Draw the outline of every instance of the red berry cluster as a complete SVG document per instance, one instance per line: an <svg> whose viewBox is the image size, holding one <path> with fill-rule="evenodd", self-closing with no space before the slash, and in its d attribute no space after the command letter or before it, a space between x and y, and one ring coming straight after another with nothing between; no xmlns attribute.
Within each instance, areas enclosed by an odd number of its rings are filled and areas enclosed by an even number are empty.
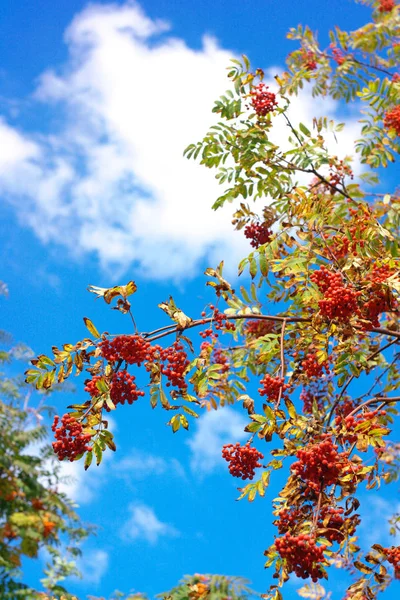
<svg viewBox="0 0 400 600"><path fill-rule="evenodd" d="M303 62L304 66L307 70L312 71L317 69L317 65L316 56L312 51L303 51Z"/></svg>
<svg viewBox="0 0 400 600"><path fill-rule="evenodd" d="M285 394L286 390L290 388L290 385L284 383L284 379L280 377L274 377L268 374L266 374L260 383L263 387L259 388L258 391L261 396L266 396L269 402L276 402L279 398L280 390L282 390L281 394L281 398L287 398L287 395Z"/></svg>
<svg viewBox="0 0 400 600"><path fill-rule="evenodd" d="M391 12L395 6L395 0L379 0L379 12L383 13L387 12Z"/></svg>
<svg viewBox="0 0 400 600"><path fill-rule="evenodd" d="M397 135L400 135L400 105L398 105L385 113L384 122L384 128L395 131Z"/></svg>
<svg viewBox="0 0 400 600"><path fill-rule="evenodd" d="M385 553L386 554L388 558L388 562L393 565L396 579L400 579L400 546L396 546L398 547L393 547L384 549Z"/></svg>
<svg viewBox="0 0 400 600"><path fill-rule="evenodd" d="M400 80L400 73L395 73L392 78L392 83L398 83Z"/></svg>
<svg viewBox="0 0 400 600"><path fill-rule="evenodd" d="M274 321L270 321L265 319L256 319L252 320L245 324L244 332L247 337L251 339L256 339L272 332L275 330L275 325Z"/></svg>
<svg viewBox="0 0 400 600"><path fill-rule="evenodd" d="M146 341L141 335L120 335L111 340L107 339L99 343L102 355L107 361L111 363L119 361L124 361L130 365L135 364L139 366L146 361L151 361L153 358L155 349L151 346L150 342Z"/></svg>
<svg viewBox="0 0 400 600"><path fill-rule="evenodd" d="M383 417L386 415L386 411L382 410L375 410L371 411L367 411L354 415L348 414L348 416L343 417L339 415L335 418L335 425L337 426L341 425L344 431L339 432L342 440L351 444L357 441L358 438L357 433L352 433L356 426L358 434L367 435L372 430L376 431L380 429L385 432L385 427L378 421L379 417Z"/></svg>
<svg viewBox="0 0 400 600"><path fill-rule="evenodd" d="M324 369L328 374L329 370L329 366L328 361L324 361L323 363L319 363L315 353L311 351L306 354L306 357L302 360L301 365L304 371L308 378L316 377L322 377Z"/></svg>
<svg viewBox="0 0 400 600"><path fill-rule="evenodd" d="M173 345L164 349L159 349L160 359L165 363L161 368L161 373L166 376L168 380L167 387L171 385L179 388L184 393L187 389L187 384L184 378L185 372L190 363L187 357L187 355L179 341L175 341Z"/></svg>
<svg viewBox="0 0 400 600"><path fill-rule="evenodd" d="M303 534L294 536L287 533L284 536L275 540L275 547L281 558L285 560L288 572L294 572L297 577L304 579L310 577L314 583L323 576L323 572L321 568L322 563L327 564L323 554L326 549L326 545L316 546L316 538L311 535Z"/></svg>
<svg viewBox="0 0 400 600"><path fill-rule="evenodd" d="M238 443L235 444L227 444L223 446L222 453L222 457L229 463L229 472L235 477L239 477L243 480L248 479L252 480L255 474L255 469L263 465L258 461L264 459L264 455L247 443L243 446Z"/></svg>
<svg viewBox="0 0 400 600"><path fill-rule="evenodd" d="M347 176L353 179L354 177L353 172L350 166L346 164L343 160L337 161L337 160L329 163L330 172L329 181L332 185L336 186L343 183L345 177ZM331 193L334 193L334 190L330 189Z"/></svg>
<svg viewBox="0 0 400 600"><path fill-rule="evenodd" d="M231 322L228 316L217 309L214 305L210 305L211 310L213 310L213 320L212 324L216 331L235 331L236 327L235 323ZM210 337L213 339L218 338L219 334L218 333L214 333L212 327L209 327L201 332L200 331L200 336L204 339ZM201 316L205 316L204 311Z"/></svg>
<svg viewBox="0 0 400 600"><path fill-rule="evenodd" d="M323 529L322 534L324 538L331 542L339 542L343 541L344 533L341 531L344 524L344 520L343 516L344 510L341 506L337 508L327 505L326 505L321 508L319 515L318 528Z"/></svg>
<svg viewBox="0 0 400 600"><path fill-rule="evenodd" d="M355 534L357 526L360 524L360 519L359 515L355 514L353 516L345 518L344 515L344 509L341 507L334 507L326 505L321 508L319 516L318 525L320 531L320 535L332 543L335 542L341 543L345 537L352 536Z"/></svg>
<svg viewBox="0 0 400 600"><path fill-rule="evenodd" d="M300 521L300 523L305 520L306 516L305 509L310 508L304 505L303 510L298 508L283 509L279 511L278 518L273 524L277 526L279 534L283 534L291 530L293 531L298 525Z"/></svg>
<svg viewBox="0 0 400 600"><path fill-rule="evenodd" d="M135 377L131 375L125 370L122 370L113 374L109 384L109 389L110 397L114 405L127 403L131 404L146 394L142 391L139 391L135 383ZM93 378L85 382L85 391L87 392L93 397L99 396L101 393L96 383L103 378L99 376L94 376ZM110 410L105 403L104 408L109 412Z"/></svg>
<svg viewBox="0 0 400 600"><path fill-rule="evenodd" d="M227 357L223 352L224 351L220 348L215 348L213 352L213 363L221 365L220 373L224 373L228 372L230 368L230 364Z"/></svg>
<svg viewBox="0 0 400 600"><path fill-rule="evenodd" d="M348 465L347 453L338 453L338 446L334 444L328 433L324 434L321 441L298 450L296 455L299 460L292 465L291 469L293 473L304 481L309 489L313 490L318 493L324 488L337 483L339 477Z"/></svg>
<svg viewBox="0 0 400 600"><path fill-rule="evenodd" d="M320 270L314 272L309 278L313 281L324 295L324 298L318 301L321 314L329 319L347 320L354 315L359 315L359 309L357 300L361 293L357 291L350 285L344 285L341 274L329 271L326 267L321 266Z"/></svg>
<svg viewBox="0 0 400 600"><path fill-rule="evenodd" d="M276 95L273 93L268 91L268 87L261 81L256 87L255 85L254 91L250 94L252 98L251 103L256 113L259 117L263 117L274 110L278 104L276 100Z"/></svg>
<svg viewBox="0 0 400 600"><path fill-rule="evenodd" d="M304 387L300 394L300 399L303 403L303 412L310 415L313 411L314 404L316 404L318 412L322 412L324 407L324 393L320 394L320 390L311 388L307 389Z"/></svg>
<svg viewBox="0 0 400 600"><path fill-rule="evenodd" d="M330 48L331 48L334 61L339 65L341 65L346 61L346 57L343 53L336 45L332 44L330 44Z"/></svg>
<svg viewBox="0 0 400 600"><path fill-rule="evenodd" d="M257 248L260 246L269 242L272 236L272 232L267 224L263 223L254 223L254 222L247 225L244 229L244 233L246 238L251 240L250 244L253 248Z"/></svg>
<svg viewBox="0 0 400 600"><path fill-rule="evenodd" d="M76 457L87 451L91 451L92 449L88 444L91 439L91 435L87 435L83 434L83 429L81 424L73 417L67 413L62 416L60 426L58 426L60 420L59 416L55 416L54 421L52 426L52 430L55 434L56 441L51 444L60 461L67 458L72 462Z"/></svg>
<svg viewBox="0 0 400 600"><path fill-rule="evenodd" d="M358 253L358 247L363 248L365 245L365 240L360 238L364 231L368 228L368 224L362 221L363 216L358 216L358 222L348 228L349 237L344 234L331 236L329 243L329 252L327 252L328 257L332 252L337 259L345 258L351 251L356 256ZM350 209L350 214L352 214L352 210Z"/></svg>

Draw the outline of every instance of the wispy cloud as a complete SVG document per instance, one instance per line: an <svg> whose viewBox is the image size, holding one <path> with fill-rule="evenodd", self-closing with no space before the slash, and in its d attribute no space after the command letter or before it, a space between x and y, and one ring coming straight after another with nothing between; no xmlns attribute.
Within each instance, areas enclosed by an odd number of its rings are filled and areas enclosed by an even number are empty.
<svg viewBox="0 0 400 600"><path fill-rule="evenodd" d="M109 556L107 552L100 549L96 550L92 549L93 550L86 549L82 557L78 559L77 566L82 575L82 582L96 585L100 583L102 579L107 572L109 564Z"/></svg>
<svg viewBox="0 0 400 600"><path fill-rule="evenodd" d="M224 463L221 456L222 446L226 443L234 443L242 440L248 435L243 431L247 421L243 416L229 407L225 407L215 411L208 412L197 421L197 428L192 439L188 441L191 452L191 469L198 475L203 476L212 472Z"/></svg>
<svg viewBox="0 0 400 600"><path fill-rule="evenodd" d="M125 457L114 465L113 474L125 479L129 478L141 480L149 476L168 474L168 476L175 475L179 477L185 477L185 473L182 464L176 459L166 459L162 457L146 453L138 449L131 448Z"/></svg>
<svg viewBox="0 0 400 600"><path fill-rule="evenodd" d="M400 502L391 501L371 492L366 496L361 498L361 504L359 510L361 517L361 523L359 527L359 532L360 540L364 547L370 547L373 543L378 543L384 546L398 544L400 540L400 535L394 536L390 535L390 526L388 522L393 515L400 512Z"/></svg>
<svg viewBox="0 0 400 600"><path fill-rule="evenodd" d="M66 244L71 254L94 254L105 269L111 269L117 277L134 263L136 270L150 278L185 278L195 275L198 264L205 259L212 264L226 256L234 266L248 247L244 237L233 231L227 213L231 213L231 207L213 214L209 207L221 190L215 181L213 173L183 158L182 151L190 142L200 140L216 117L210 113L214 101L229 85L226 79L226 67L234 52L223 47L214 39L205 35L200 49L192 50L184 40L171 36L167 23L150 19L136 3L92 5L78 14L66 31L65 37L70 59L57 71L50 69L42 75L34 96L35 101L45 105L50 115L50 133L27 134L0 120L0 193L13 205L24 225L30 226L44 243ZM294 100L292 118L309 123L316 112L334 114L337 105L304 96ZM345 154L351 145L354 130L350 128L347 134L341 134L337 154ZM280 141L287 139L287 126L281 118L273 135Z"/></svg>
<svg viewBox="0 0 400 600"><path fill-rule="evenodd" d="M160 521L152 508L144 504L131 504L129 507L130 517L121 530L121 538L128 541L144 540L151 544L156 544L161 537L176 537L180 535L179 531L171 525Z"/></svg>

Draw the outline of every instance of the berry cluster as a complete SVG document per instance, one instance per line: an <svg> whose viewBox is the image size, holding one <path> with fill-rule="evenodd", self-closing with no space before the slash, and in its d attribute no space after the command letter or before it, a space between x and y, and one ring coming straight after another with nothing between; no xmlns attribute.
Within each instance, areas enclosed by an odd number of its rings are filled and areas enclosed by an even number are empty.
<svg viewBox="0 0 400 600"><path fill-rule="evenodd" d="M385 553L386 554L388 558L388 562L393 565L396 579L400 579L400 546L396 546L398 547L393 547L384 549Z"/></svg>
<svg viewBox="0 0 400 600"><path fill-rule="evenodd" d="M119 335L112 340L106 339L99 343L102 356L110 363L120 361L124 361L128 364L131 365L135 364L139 366L146 361L151 361L153 358L155 350L148 341L146 341L141 335Z"/></svg>
<svg viewBox="0 0 400 600"><path fill-rule="evenodd" d="M247 337L251 339L256 339L263 336L268 334L274 331L275 327L274 321L270 321L265 319L256 319L252 320L245 324L244 332Z"/></svg>
<svg viewBox="0 0 400 600"><path fill-rule="evenodd" d="M275 547L281 558L285 560L288 572L294 572L297 577L304 579L310 577L314 583L323 576L322 563L326 563L323 553L326 549L326 545L316 546L316 538L311 535L303 534L295 536L286 533L284 536L275 540Z"/></svg>
<svg viewBox="0 0 400 600"><path fill-rule="evenodd" d="M321 377L323 374L324 368L327 373L329 372L329 366L328 361L326 361L319 363L315 353L311 350L311 351L307 353L301 363L304 372L308 378L316 377Z"/></svg>
<svg viewBox="0 0 400 600"><path fill-rule="evenodd" d="M303 388L300 394L300 399L303 403L303 412L307 414L312 414L314 405L316 405L318 412L322 412L324 407L324 394L322 390L322 394L319 389L312 387L308 388L310 389Z"/></svg>
<svg viewBox="0 0 400 600"><path fill-rule="evenodd" d="M247 225L244 229L244 234L247 239L251 240L250 244L253 248L257 248L260 246L269 242L272 236L272 232L269 227L266 223L254 223L254 222Z"/></svg>
<svg viewBox="0 0 400 600"><path fill-rule="evenodd" d="M187 359L187 355L179 341L175 341L173 345L164 349L159 349L160 358L165 364L161 366L161 373L166 376L168 380L167 387L171 385L179 388L180 391L185 392L188 386L184 378L185 371L191 362Z"/></svg>
<svg viewBox="0 0 400 600"><path fill-rule="evenodd" d="M268 91L268 87L261 81L256 87L255 85L254 91L250 94L252 98L251 103L258 117L263 117L274 110L278 104L276 97L274 93Z"/></svg>
<svg viewBox="0 0 400 600"><path fill-rule="evenodd" d="M229 463L229 472L235 477L239 477L243 480L248 479L252 480L255 473L255 469L262 466L260 462L264 457L258 450L252 447L247 442L243 447L238 443L234 444L227 444L223 446L222 453L222 457Z"/></svg>
<svg viewBox="0 0 400 600"><path fill-rule="evenodd" d="M290 388L290 385L284 383L284 379L280 377L274 377L268 374L266 374L260 383L263 387L259 388L258 391L261 396L266 396L269 402L274 402L278 401L280 393L282 398L287 398L285 391Z"/></svg>
<svg viewBox="0 0 400 600"><path fill-rule="evenodd" d="M318 301L321 315L329 319L347 320L354 315L359 315L359 309L357 300L361 293L355 290L352 286L344 284L340 273L331 272L326 267L321 266L320 270L314 272L309 278L313 281L324 295L324 298Z"/></svg>
<svg viewBox="0 0 400 600"><path fill-rule="evenodd" d="M345 518L344 515L344 509L341 507L334 507L326 505L321 508L319 515L318 526L320 531L320 535L332 543L335 542L341 543L345 537L354 536L357 527L360 523L360 519L359 515L355 514L353 516Z"/></svg>
<svg viewBox="0 0 400 600"><path fill-rule="evenodd" d="M349 414L343 418L340 414L335 419L335 425L337 426L341 425L343 430L340 433L341 438L346 442L351 444L357 441L358 436L357 434L368 435L371 430L377 433L381 430L386 433L385 427L382 426L378 419L386 415L386 411L382 410L373 410L353 415ZM352 433L356 427L357 427L357 433L356 433Z"/></svg>
<svg viewBox="0 0 400 600"><path fill-rule="evenodd" d="M348 165L342 160L338 161L336 160L329 163L330 173L329 177L329 181L332 185L337 186L340 184L343 184L344 178L347 176L353 179L353 172L350 166ZM334 193L334 190L331 189L331 193Z"/></svg>
<svg viewBox="0 0 400 600"><path fill-rule="evenodd" d="M338 446L334 444L328 433L324 434L321 441L298 450L296 455L299 460L291 466L292 472L306 483L307 488L313 490L318 493L324 488L337 483L339 477L344 471L348 465L347 453L338 453Z"/></svg>
<svg viewBox="0 0 400 600"><path fill-rule="evenodd" d="M227 315L218 310L214 305L210 305L211 310L213 310L213 320L212 324L216 331L235 331L236 327L235 323L230 321ZM201 332L200 333L200 337L204 338L210 337L213 339L218 338L219 334L218 333L214 333L212 327L209 327ZM202 312L202 316L205 316L206 312Z"/></svg>
<svg viewBox="0 0 400 600"><path fill-rule="evenodd" d="M340 49L334 44L330 44L330 47L332 51L332 55L333 59L339 66L343 64L346 60L346 57Z"/></svg>
<svg viewBox="0 0 400 600"><path fill-rule="evenodd" d="M220 348L215 348L213 352L213 363L221 365L221 367L220 372L223 374L229 371L230 367L230 364L227 357L223 352L224 351Z"/></svg>
<svg viewBox="0 0 400 600"><path fill-rule="evenodd" d="M135 383L135 377L131 375L125 370L122 370L113 374L109 384L109 389L110 397L114 405L127 403L131 404L139 398L145 395L144 391L139 391ZM101 392L97 386L97 382L103 378L99 376L94 376L92 379L85 382L85 391L87 392L93 397L99 396ZM111 410L105 403L104 407L108 413Z"/></svg>
<svg viewBox="0 0 400 600"><path fill-rule="evenodd" d="M304 506L303 509L295 508L291 508L289 509L285 508L279 511L278 516L279 518L273 524L277 526L279 534L287 533L289 530L293 531L297 526L301 522L305 520L306 515L304 509L309 508L308 506Z"/></svg>
<svg viewBox="0 0 400 600"><path fill-rule="evenodd" d="M303 64L304 66L307 70L312 71L317 69L317 65L316 56L312 51L303 51L303 58L302 56Z"/></svg>
<svg viewBox="0 0 400 600"><path fill-rule="evenodd" d="M395 6L395 0L379 0L379 12L383 13L387 12L391 12Z"/></svg>
<svg viewBox="0 0 400 600"><path fill-rule="evenodd" d="M384 122L384 126L386 129L393 130L398 135L400 135L400 105L398 105L385 113Z"/></svg>
<svg viewBox="0 0 400 600"><path fill-rule="evenodd" d="M56 441L52 443L54 451L57 454L60 461L67 457L72 462L77 457L87 451L91 451L92 449L88 444L91 438L91 435L84 435L82 425L75 418L66 413L61 417L61 425L59 428L58 425L60 420L59 416L55 416L51 431L55 432L55 437Z"/></svg>

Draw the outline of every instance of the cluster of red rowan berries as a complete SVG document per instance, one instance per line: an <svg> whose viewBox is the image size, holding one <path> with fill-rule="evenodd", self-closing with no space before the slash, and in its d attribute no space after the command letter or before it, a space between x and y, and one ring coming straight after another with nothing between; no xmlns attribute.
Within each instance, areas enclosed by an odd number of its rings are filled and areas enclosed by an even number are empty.
<svg viewBox="0 0 400 600"><path fill-rule="evenodd" d="M342 278L341 274L329 271L326 267L322 266L319 270L313 272L310 278L318 287L325 297L318 302L321 315L330 319L346 320L354 315L359 315L359 309L357 300L361 293L357 291L350 285L345 285Z"/></svg>
<svg viewBox="0 0 400 600"><path fill-rule="evenodd" d="M344 510L342 507L333 507L325 504L320 510L318 524L318 528L323 529L322 534L324 538L331 542L339 542L343 541L344 534L341 530L344 524L344 520L343 516Z"/></svg>
<svg viewBox="0 0 400 600"><path fill-rule="evenodd" d="M394 75L393 73L392 79L392 83L398 83L400 80L400 73L395 73Z"/></svg>
<svg viewBox="0 0 400 600"><path fill-rule="evenodd" d="M318 412L322 412L324 405L324 393L317 389L310 388L309 389L303 388L300 394L300 399L303 403L303 412L307 414L312 414L314 405L316 405Z"/></svg>
<svg viewBox="0 0 400 600"><path fill-rule="evenodd" d="M214 348L213 353L213 363L221 365L220 373L224 373L228 372L230 368L230 364L227 357L221 348Z"/></svg>
<svg viewBox="0 0 400 600"><path fill-rule="evenodd" d="M254 319L247 322L244 328L244 332L247 337L251 339L256 339L263 336L268 334L274 331L275 327L274 321L270 321L265 319Z"/></svg>
<svg viewBox="0 0 400 600"><path fill-rule="evenodd" d="M268 374L267 373L259 383L263 386L258 389L259 395L267 397L268 401L273 402L277 401L279 398L280 393L282 399L288 396L284 393L290 388L290 385L284 383L284 379L280 377L274 377Z"/></svg>
<svg viewBox="0 0 400 600"><path fill-rule="evenodd" d="M307 534L293 535L287 533L282 537L276 539L274 545L281 558L285 560L287 569L289 573L294 572L297 577L304 579L310 577L314 583L323 576L323 572L321 568L321 564L326 562L323 552L327 549L325 545L317 546L315 537Z"/></svg>
<svg viewBox="0 0 400 600"><path fill-rule="evenodd" d="M263 117L274 110L278 104L276 97L274 93L268 91L268 86L262 82L258 83L250 94L251 98L252 96L251 103L258 117Z"/></svg>
<svg viewBox="0 0 400 600"><path fill-rule="evenodd" d="M184 350L182 345L177 341L170 347L159 350L160 358L164 363L161 368L162 374L166 376L168 380L167 387L171 385L177 387L184 393L187 389L187 384L184 378L185 372L190 363Z"/></svg>
<svg viewBox="0 0 400 600"><path fill-rule="evenodd" d="M277 526L279 534L282 534L295 529L300 522L304 521L306 516L305 509L310 508L305 506L304 505L303 509L290 507L290 509L285 508L279 511L278 518L273 524Z"/></svg>
<svg viewBox="0 0 400 600"><path fill-rule="evenodd" d="M351 444L357 441L358 438L357 433L352 433L356 427L359 434L367 435L372 430L376 431L380 429L384 432L385 428L378 421L379 417L383 417L386 415L386 411L382 410L373 410L353 415L349 414L347 416L343 417L339 415L335 417L335 425L344 427L345 431L340 433L342 440Z"/></svg>
<svg viewBox="0 0 400 600"><path fill-rule="evenodd" d="M302 59L303 63L304 66L307 70L312 71L317 69L317 65L316 56L312 51L303 51Z"/></svg>
<svg viewBox="0 0 400 600"><path fill-rule="evenodd" d="M137 388L134 376L129 374L126 370L122 370L113 374L110 381L109 390L110 397L114 405L127 403L131 404L136 401L139 397L143 397L145 393ZM99 396L101 392L97 386L97 382L103 378L99 376L94 376L92 379L85 382L85 391L87 392L93 397ZM109 407L105 403L104 407L108 412L110 411Z"/></svg>
<svg viewBox="0 0 400 600"><path fill-rule="evenodd" d="M400 579L400 546L396 546L398 547L385 548L384 551L388 558L388 562L393 565L394 569L395 577L396 579Z"/></svg>
<svg viewBox="0 0 400 600"><path fill-rule="evenodd" d="M312 350L306 354L304 359L301 361L301 365L304 371L308 378L316 377L320 377L323 375L324 369L328 374L329 370L329 366L328 361L326 361L319 363L316 355Z"/></svg>
<svg viewBox="0 0 400 600"><path fill-rule="evenodd" d="M306 483L306 487L318 493L324 488L337 483L339 477L343 472L348 463L347 453L338 453L338 446L334 444L328 433L324 434L321 441L298 450L296 455L299 460L291 466L292 472Z"/></svg>
<svg viewBox="0 0 400 600"><path fill-rule="evenodd" d="M334 44L330 44L330 48L332 51L332 55L333 59L338 65L342 65L346 60L346 57L340 49Z"/></svg>
<svg viewBox="0 0 400 600"><path fill-rule="evenodd" d="M60 420L59 416L55 416L54 421L52 426L52 430L55 434L56 441L51 444L60 461L67 458L72 462L78 456L87 451L91 451L92 449L88 444L91 439L91 435L85 434L83 432L82 424L69 414L67 413L62 416L60 426L58 426Z"/></svg>
<svg viewBox="0 0 400 600"><path fill-rule="evenodd" d="M386 129L395 131L397 135L400 135L400 105L398 105L385 113L384 122L384 126Z"/></svg>
<svg viewBox="0 0 400 600"><path fill-rule="evenodd" d="M220 331L235 331L236 327L235 323L229 320L229 316L217 309L214 305L210 305L210 309L213 311L212 320L213 318L212 324L215 330ZM208 337L213 339L218 338L219 334L214 332L212 327L208 327L200 333L200 337L204 339ZM202 318L206 316L206 313L203 311L201 314Z"/></svg>
<svg viewBox="0 0 400 600"><path fill-rule="evenodd" d="M235 477L239 477L243 480L248 479L252 480L255 474L255 469L260 467L263 465L258 461L263 459L265 456L247 442L243 447L238 443L234 444L227 444L223 446L222 453L222 457L229 463L229 472Z"/></svg>
<svg viewBox="0 0 400 600"><path fill-rule="evenodd" d="M266 223L256 223L254 222L247 225L244 229L244 233L246 238L250 240L250 244L252 247L257 249L260 246L269 242L272 236L272 232L269 227Z"/></svg>
<svg viewBox="0 0 400 600"><path fill-rule="evenodd" d="M347 176L353 179L354 177L353 172L350 166L346 164L343 160L339 160L341 161L330 162L329 165L330 170L329 179L330 184L336 186L343 183L344 178ZM330 191L334 194L334 189Z"/></svg>
<svg viewBox="0 0 400 600"><path fill-rule="evenodd" d="M351 251L354 255L358 255L358 247L363 248L365 245L365 240L360 238L361 236L368 226L366 223L359 220L356 224L349 227L348 230L349 237L344 234L331 236L329 245L330 251L328 255L332 253L335 255L336 259L341 259L346 257ZM351 240L348 238L351 237Z"/></svg>
<svg viewBox="0 0 400 600"><path fill-rule="evenodd" d="M395 0L379 0L379 12L383 13L387 12L391 12L395 6Z"/></svg>
<svg viewBox="0 0 400 600"><path fill-rule="evenodd" d="M109 363L123 361L130 365L134 364L139 366L144 362L153 360L155 348L140 335L120 335L111 340L107 338L98 344L102 355Z"/></svg>

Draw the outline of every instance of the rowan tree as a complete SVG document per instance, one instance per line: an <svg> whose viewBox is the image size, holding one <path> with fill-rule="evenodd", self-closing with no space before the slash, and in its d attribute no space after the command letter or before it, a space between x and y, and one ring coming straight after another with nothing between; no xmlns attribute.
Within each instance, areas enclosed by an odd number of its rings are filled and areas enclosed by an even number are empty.
<svg viewBox="0 0 400 600"><path fill-rule="evenodd" d="M0 353L0 556L0 597L5 600L38 600L46 598L69 600L73 598L64 587L63 580L72 575L78 575L76 560L80 553L79 544L89 533L90 528L83 526L73 508L73 503L57 489L60 482L59 467L54 459L54 454L48 443L48 432L43 420L47 410L43 401L46 395L42 393L37 402L30 397L32 391L24 385L22 375L16 375L12 363L18 358L26 357L29 350L21 344L8 346L10 336L0 331L0 340L4 343ZM47 555L46 565L41 582L44 591L34 589L26 583L21 565L23 558L37 559L40 550L45 551Z"/></svg>
<svg viewBox="0 0 400 600"><path fill-rule="evenodd" d="M174 413L168 423L174 432L184 427L205 408L216 410L226 404L241 404L248 415L248 443L225 446L223 453L233 477L255 480L242 487L240 498L264 496L274 470L286 469L287 481L274 503L275 540L266 540L266 567L273 568L276 581L265 597L280 599L282 587L291 574L317 582L328 577L328 568L344 568L354 575L345 598L359 600L375 598L400 572L400 549L376 544L364 551L357 544L359 490L376 488L397 478L399 447L391 437L399 399L399 253L400 195L395 189L382 191L382 170L392 166L400 149L400 33L399 8L393 0L364 0L372 10L372 21L352 32L332 29L328 47L321 47L315 33L305 25L288 32L299 45L288 57L286 71L269 82L260 68L253 70L247 57L232 61L228 74L232 87L216 102L213 110L220 118L202 140L186 148L185 155L218 172L216 177L225 190L212 204L215 210L229 202L234 204L233 226L249 240L249 253L239 264L240 283L234 287L223 275L223 263L205 272L216 299L199 315L187 316L172 299L158 305L173 322L157 330L137 329L129 298L137 290L134 281L107 289L90 286L88 290L127 316L135 331L121 335L101 334L89 319L84 320L92 337L54 349L52 358L40 354L27 373L27 382L46 389L83 370L87 399L54 423L54 449L60 459L83 460L88 469L94 456L98 465L106 448L116 450L112 433L108 430L107 413L122 404L137 402L145 391L137 387L135 375L140 368L148 373L150 402ZM310 124L297 123L289 115L302 89L314 96L329 97L360 111L360 135L351 156L335 156L328 141L332 136L339 138L344 125L320 116ZM287 126L288 140L274 141L274 123L283 122Z"/></svg>

